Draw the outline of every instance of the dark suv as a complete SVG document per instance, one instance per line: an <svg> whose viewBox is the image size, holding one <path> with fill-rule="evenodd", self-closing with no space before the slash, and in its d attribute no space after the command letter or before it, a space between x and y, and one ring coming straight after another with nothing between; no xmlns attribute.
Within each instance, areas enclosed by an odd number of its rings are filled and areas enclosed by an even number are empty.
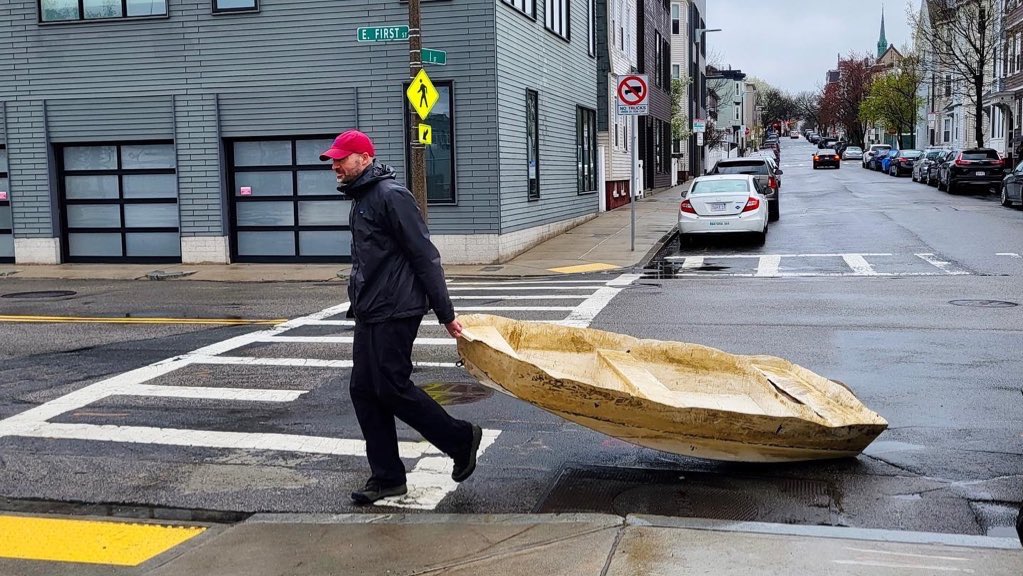
<svg viewBox="0 0 1023 576"><path fill-rule="evenodd" d="M970 185L983 186L991 189L1000 185L1004 175L1004 163L996 150L987 148L972 148L949 154L944 162L940 164L938 174L938 188L953 194L959 191L960 187Z"/></svg>
<svg viewBox="0 0 1023 576"><path fill-rule="evenodd" d="M783 172L765 158L746 157L719 160L707 174L744 174L753 175L761 184L764 194L768 201L768 216L770 221L778 221L780 213L779 203L780 177Z"/></svg>

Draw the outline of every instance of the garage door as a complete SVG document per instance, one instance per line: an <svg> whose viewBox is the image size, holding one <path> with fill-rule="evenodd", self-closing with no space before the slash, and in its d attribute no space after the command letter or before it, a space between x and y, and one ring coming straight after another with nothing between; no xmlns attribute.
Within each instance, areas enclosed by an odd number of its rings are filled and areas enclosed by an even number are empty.
<svg viewBox="0 0 1023 576"><path fill-rule="evenodd" d="M124 143L83 146L60 146L57 151L61 185L61 216L64 260L70 262L180 262L180 245L174 146L170 143Z"/></svg>
<svg viewBox="0 0 1023 576"><path fill-rule="evenodd" d="M319 160L319 154L330 147L333 137L253 139L227 141L225 146L229 157L230 210L233 262L349 262L351 238L348 223L349 202L337 189L336 178L328 163Z"/></svg>
<svg viewBox="0 0 1023 576"><path fill-rule="evenodd" d="M7 152L4 146L0 144L0 262L14 262L14 257L12 212L10 202L10 193L8 171Z"/></svg>

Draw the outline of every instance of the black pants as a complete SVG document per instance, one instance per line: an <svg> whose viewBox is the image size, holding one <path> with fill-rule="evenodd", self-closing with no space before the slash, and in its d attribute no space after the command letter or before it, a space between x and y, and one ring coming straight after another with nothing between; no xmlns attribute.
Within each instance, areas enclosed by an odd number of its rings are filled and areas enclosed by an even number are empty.
<svg viewBox="0 0 1023 576"><path fill-rule="evenodd" d="M423 317L418 316L370 324L356 321L353 349L353 369L350 382L350 395L366 444L367 455L372 474L371 480L383 486L402 484L406 481L405 467L400 458L394 418L397 417L420 433L425 439L449 456L461 456L469 450L472 438L471 423L452 418L438 403L411 382L410 378L413 368L411 356L413 344Z"/></svg>

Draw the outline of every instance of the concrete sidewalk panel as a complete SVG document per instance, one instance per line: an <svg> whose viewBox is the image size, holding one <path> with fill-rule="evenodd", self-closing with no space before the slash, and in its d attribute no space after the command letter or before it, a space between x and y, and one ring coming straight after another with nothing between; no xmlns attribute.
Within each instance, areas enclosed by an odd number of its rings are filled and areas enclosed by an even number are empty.
<svg viewBox="0 0 1023 576"><path fill-rule="evenodd" d="M644 574L690 576L703 575L726 576L788 576L796 574L826 574L830 576L861 576L867 574L881 574L893 576L918 576L924 574L982 574L986 576L1018 576L1023 573L1023 553L1017 551L823 538L649 527L628 527L610 564L609 576L630 576Z"/></svg>
<svg viewBox="0 0 1023 576"><path fill-rule="evenodd" d="M463 516L459 517L400 515L346 515L320 518L306 517L302 522L275 521L259 518L232 528L205 546L181 557L151 573L156 575L213 574L220 576L316 576L362 574L420 574L473 575L477 574L595 576L603 570L622 524L622 518L600 516L557 519L548 515L542 518L487 516Z"/></svg>

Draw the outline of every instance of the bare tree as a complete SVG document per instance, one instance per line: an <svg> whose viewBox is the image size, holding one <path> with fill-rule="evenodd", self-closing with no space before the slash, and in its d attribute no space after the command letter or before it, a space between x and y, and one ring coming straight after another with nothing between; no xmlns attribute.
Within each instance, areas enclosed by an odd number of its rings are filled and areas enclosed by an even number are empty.
<svg viewBox="0 0 1023 576"><path fill-rule="evenodd" d="M822 90L816 92L812 91L804 91L796 94L793 100L796 108L797 115L814 127L820 126L821 122L821 106Z"/></svg>
<svg viewBox="0 0 1023 576"><path fill-rule="evenodd" d="M969 88L965 93L973 103L975 135L977 147L983 147L983 97L988 67L993 66L997 55L996 0L923 0L929 15L929 24L923 14L909 13L917 45L932 55L938 72L952 74L958 80L965 82Z"/></svg>

